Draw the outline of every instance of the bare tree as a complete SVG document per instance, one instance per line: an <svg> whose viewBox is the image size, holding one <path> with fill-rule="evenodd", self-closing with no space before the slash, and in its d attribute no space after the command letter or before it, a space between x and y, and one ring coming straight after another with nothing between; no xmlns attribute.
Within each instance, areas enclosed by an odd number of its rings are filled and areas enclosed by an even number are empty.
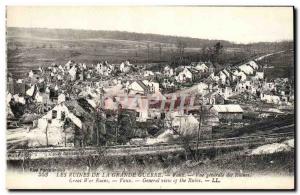
<svg viewBox="0 0 300 195"><path fill-rule="evenodd" d="M48 148L48 122L47 122L45 131L46 139L46 145Z"/></svg>
<svg viewBox="0 0 300 195"><path fill-rule="evenodd" d="M181 40L178 40L176 45L177 49L177 52L179 56L179 62L181 63L183 60L184 55L184 51L186 47L186 43Z"/></svg>
<svg viewBox="0 0 300 195"><path fill-rule="evenodd" d="M221 53L222 53L223 45L219 42L218 42L214 45L213 52L213 57L212 61L214 62L218 61L218 58Z"/></svg>
<svg viewBox="0 0 300 195"><path fill-rule="evenodd" d="M159 44L159 59L162 60L162 44Z"/></svg>
<svg viewBox="0 0 300 195"><path fill-rule="evenodd" d="M149 63L150 53L150 45L151 44L147 43L147 63Z"/></svg>
<svg viewBox="0 0 300 195"><path fill-rule="evenodd" d="M182 134L173 126L172 121L172 120L165 119L165 120L168 124L168 125L174 133L175 134L179 136L180 141L182 141L184 148L186 152L190 153L194 161L197 161L195 154L192 149L190 145L191 140L186 136L185 136Z"/></svg>

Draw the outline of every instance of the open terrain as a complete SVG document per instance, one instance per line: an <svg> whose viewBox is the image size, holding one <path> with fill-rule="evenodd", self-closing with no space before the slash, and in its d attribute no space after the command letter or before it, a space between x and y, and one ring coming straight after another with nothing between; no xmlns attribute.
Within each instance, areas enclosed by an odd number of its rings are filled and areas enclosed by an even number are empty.
<svg viewBox="0 0 300 195"><path fill-rule="evenodd" d="M291 151L274 153L272 154L250 155L243 155L244 151L233 151L229 153L220 153L216 156L211 158L205 158L197 163L193 163L185 160L184 156L179 155L167 156L149 156L141 158L132 157L112 159L104 158L82 158L84 157L69 159L49 159L17 161L8 161L8 169L21 168L25 171L33 167L46 169L47 168L58 169L63 166L68 170L83 170L89 167L89 170L123 172L121 171L148 172L164 172L170 174L202 173L215 172L223 172L244 173L252 175L287 175L292 176L294 173L294 150Z"/></svg>
<svg viewBox="0 0 300 195"><path fill-rule="evenodd" d="M288 50L286 51L281 53L275 54L271 56L264 58L260 63L264 65L266 65L265 68L265 76L268 78L289 78L293 80L294 80L295 67L294 64L294 50Z"/></svg>
<svg viewBox="0 0 300 195"><path fill-rule="evenodd" d="M183 63L188 63L192 61L206 61L208 56L206 49L213 48L216 43L220 42L223 48L216 62L223 65L228 64L237 64L254 56L293 47L291 42L246 44L237 44L226 41L218 40L211 40L160 35L134 33L113 31L90 31L62 29L42 29L20 28L7 28L7 62L8 72L13 74L14 77L25 77L26 73L31 69L36 69L40 66L47 66L53 63L60 64L64 64L71 59L79 63L94 64L100 61L108 60L111 63L120 63L123 61L128 60L133 63L139 63L144 64L148 63L171 64L178 58L178 42L183 42L185 46L183 57Z"/></svg>

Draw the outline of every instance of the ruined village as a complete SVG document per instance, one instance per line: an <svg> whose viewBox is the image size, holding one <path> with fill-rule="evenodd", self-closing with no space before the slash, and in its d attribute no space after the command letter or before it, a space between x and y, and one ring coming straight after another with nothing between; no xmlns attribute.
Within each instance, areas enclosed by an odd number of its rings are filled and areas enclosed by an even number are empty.
<svg viewBox="0 0 300 195"><path fill-rule="evenodd" d="M169 155L182 155L180 159L197 163L223 156L211 150L224 150L234 152L238 149L236 156L247 155L266 155L281 152L288 152L287 157L294 149L293 141L294 123L294 78L289 75L282 77L270 77L266 72L274 69L273 57L294 53L291 47L254 53L236 63L218 63L216 59L224 50L222 43L216 42L208 51L213 53L208 58L187 62L184 58L185 47L178 43L175 55L176 63L167 61L157 63L149 59L149 44L147 61L142 62L129 58L114 61L93 59L95 63L69 58L61 62L49 61L31 69L20 70L23 76L17 76L9 71L7 75L6 107L7 113L7 145L9 161L23 161L27 159L68 158L94 157L104 155L122 157L132 156L138 158L160 155L162 161L169 159ZM20 51L15 48L11 53ZM294 171L288 168L290 174Z"/></svg>
<svg viewBox="0 0 300 195"><path fill-rule="evenodd" d="M80 5L6 5L5 10L5 58L5 110L6 188L10 190L84 190L167 190L296 190L296 94L296 34L295 27L296 7L273 5L240 6L228 5L150 5L135 5L84 4Z"/></svg>
<svg viewBox="0 0 300 195"><path fill-rule="evenodd" d="M265 118L281 116L293 112L294 100L294 91L291 81L287 78L268 79L264 75L264 67L260 62L266 55L236 66L229 66L218 71L212 62L193 62L189 65L172 68L167 64L157 71L146 70L142 64L131 64L129 60L117 64L111 64L105 61L94 64L86 64L70 60L63 64L52 63L27 73L27 78L15 80L8 75L7 90L7 106L8 128L22 127L27 134L19 140L20 147L24 144L29 147L60 146L79 147L100 145L139 144L151 144L173 142L181 136L193 138L210 139L214 137L213 129L222 128L236 129L252 124ZM246 117L248 112L257 113L254 118ZM16 119L21 119L17 123Z"/></svg>

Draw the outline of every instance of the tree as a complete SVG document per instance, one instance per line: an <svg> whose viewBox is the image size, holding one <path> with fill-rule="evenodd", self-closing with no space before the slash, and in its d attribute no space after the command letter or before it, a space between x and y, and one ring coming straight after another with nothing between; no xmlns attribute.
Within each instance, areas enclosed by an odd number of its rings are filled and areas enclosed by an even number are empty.
<svg viewBox="0 0 300 195"><path fill-rule="evenodd" d="M159 44L159 58L161 61L162 57L162 44Z"/></svg>
<svg viewBox="0 0 300 195"><path fill-rule="evenodd" d="M132 111L128 110L120 110L119 114L118 112L118 117L117 121L118 125L116 131L116 135L117 139L116 140L118 143L125 144L131 139L134 134L136 128L135 119L136 113Z"/></svg>
<svg viewBox="0 0 300 195"><path fill-rule="evenodd" d="M183 59L184 54L184 50L186 47L186 43L181 40L177 40L177 45L176 43L177 50L179 57L179 62L181 63Z"/></svg>
<svg viewBox="0 0 300 195"><path fill-rule="evenodd" d="M214 50L213 57L212 61L214 62L218 61L218 58L221 53L222 53L223 45L219 42L218 42L214 45L213 52Z"/></svg>
<svg viewBox="0 0 300 195"><path fill-rule="evenodd" d="M95 132L93 133L97 134L95 136L96 139L95 142L97 146L104 145L106 142L105 138L106 132L105 121L106 123L104 115L101 109L102 108L97 108L95 113L94 124L95 124L94 128Z"/></svg>
<svg viewBox="0 0 300 195"><path fill-rule="evenodd" d="M187 154L187 155L191 155L192 159L195 161L197 160L194 152L192 149L191 144L191 138L182 134L180 131L181 126L180 128L179 126L179 129L175 128L173 124L173 120L169 118L165 118L166 126L170 128L173 132L174 134L179 136L179 139L182 143L185 150Z"/></svg>
<svg viewBox="0 0 300 195"><path fill-rule="evenodd" d="M150 45L151 44L147 43L147 63L149 63L150 53Z"/></svg>

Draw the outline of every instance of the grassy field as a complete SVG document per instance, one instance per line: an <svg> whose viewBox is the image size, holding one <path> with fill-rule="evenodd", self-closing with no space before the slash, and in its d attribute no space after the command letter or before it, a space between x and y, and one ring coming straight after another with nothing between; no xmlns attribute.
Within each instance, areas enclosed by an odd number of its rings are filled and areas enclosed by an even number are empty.
<svg viewBox="0 0 300 195"><path fill-rule="evenodd" d="M229 126L226 127L228 128L220 127L213 129L213 137L215 138L232 137L249 136L255 134L264 134L283 133L287 133L294 132L295 130L295 126L293 126L295 123L295 117L292 113L288 115L280 116L276 118L266 119L261 120L249 125L239 128L232 128Z"/></svg>
<svg viewBox="0 0 300 195"><path fill-rule="evenodd" d="M261 64L265 64L269 66L271 66L274 68L265 68L265 76L268 78L289 78L294 80L295 67L294 64L294 51L289 50L282 53L277 54L267 57L261 61L260 62Z"/></svg>
<svg viewBox="0 0 300 195"><path fill-rule="evenodd" d="M112 63L120 64L123 61L128 60L133 63L138 63L142 64L153 63L170 64L179 57L177 45L176 41L181 40L187 41L183 57L185 62L205 60L201 55L202 49L208 47L212 48L217 40L208 40L156 35L148 35L136 33L120 32L100 32L71 30L62 30L58 31L51 29L11 29L9 28L7 32L7 65L8 71L17 77L25 77L25 73L32 69L36 69L40 66L47 66L52 63L63 64L70 60L83 63L90 64L106 60ZM287 43L278 43L278 45L269 43L265 43L246 45L236 44L224 41L220 41L224 46L221 53L218 58L218 62L223 65L235 64L247 59L252 56L270 52L275 49L281 49ZM269 46L264 48L264 44Z"/></svg>
<svg viewBox="0 0 300 195"><path fill-rule="evenodd" d="M8 71L16 75L24 76L24 71L31 69L35 69L41 66L46 66L52 63L63 64L70 60L88 64L94 64L98 62L106 60L112 63L120 63L123 61L128 60L132 63L153 63L153 62L166 64L172 62L172 57L176 56L177 48L175 44L161 43L145 41L116 40L110 39L92 39L68 40L40 38L18 37L7 37L7 63ZM229 63L237 59L242 59L248 56L247 52L240 49L236 50L232 48L225 48L222 57ZM185 58L192 58L197 59L202 48L197 48L187 47L185 50ZM149 56L148 53L148 44L149 46Z"/></svg>
<svg viewBox="0 0 300 195"><path fill-rule="evenodd" d="M128 60L132 63L164 62L170 61L170 55L176 51L176 46L171 44L160 44L151 42L139 41L141 42L124 40L98 39L65 40L36 39L9 37L7 40L8 46L7 54L8 66L8 71L18 75L24 73L24 70L27 70L41 66L51 65L51 63L64 64L68 61L71 60L78 62L89 64L94 64L98 62L106 60L110 62L119 64L123 61ZM186 53L193 54L197 53L198 48L185 48ZM149 55L148 57L148 50L147 45L150 44ZM162 48L160 53L159 44Z"/></svg>
<svg viewBox="0 0 300 195"><path fill-rule="evenodd" d="M73 60L77 62L83 62L88 64L97 63L97 62L107 60L112 63L120 63L120 62L128 59L132 62L140 61L142 62L147 60L147 56L145 43L128 41L102 40L52 40L40 39L18 38L8 38L7 40L9 45L7 53L8 67L9 72L13 72L15 74L22 73L26 70L43 66L50 65L51 63L64 64L69 60Z"/></svg>
<svg viewBox="0 0 300 195"><path fill-rule="evenodd" d="M33 167L36 168L45 168L73 170L86 170L89 166L89 170L104 171L112 171L116 172L121 171L148 172L162 172L170 174L204 173L213 172L224 172L241 173L239 172L247 173L251 175L285 175L294 176L294 151L273 153L274 154L250 155L252 156L243 155L238 151L235 152L219 154L213 158L207 158L197 163L195 163L185 160L184 157L179 155L175 156L147 156L143 158L132 157L108 159L100 158L86 159L82 158L66 159L37 160L33 161L26 160L22 162L8 162L8 169L22 169L25 171Z"/></svg>

